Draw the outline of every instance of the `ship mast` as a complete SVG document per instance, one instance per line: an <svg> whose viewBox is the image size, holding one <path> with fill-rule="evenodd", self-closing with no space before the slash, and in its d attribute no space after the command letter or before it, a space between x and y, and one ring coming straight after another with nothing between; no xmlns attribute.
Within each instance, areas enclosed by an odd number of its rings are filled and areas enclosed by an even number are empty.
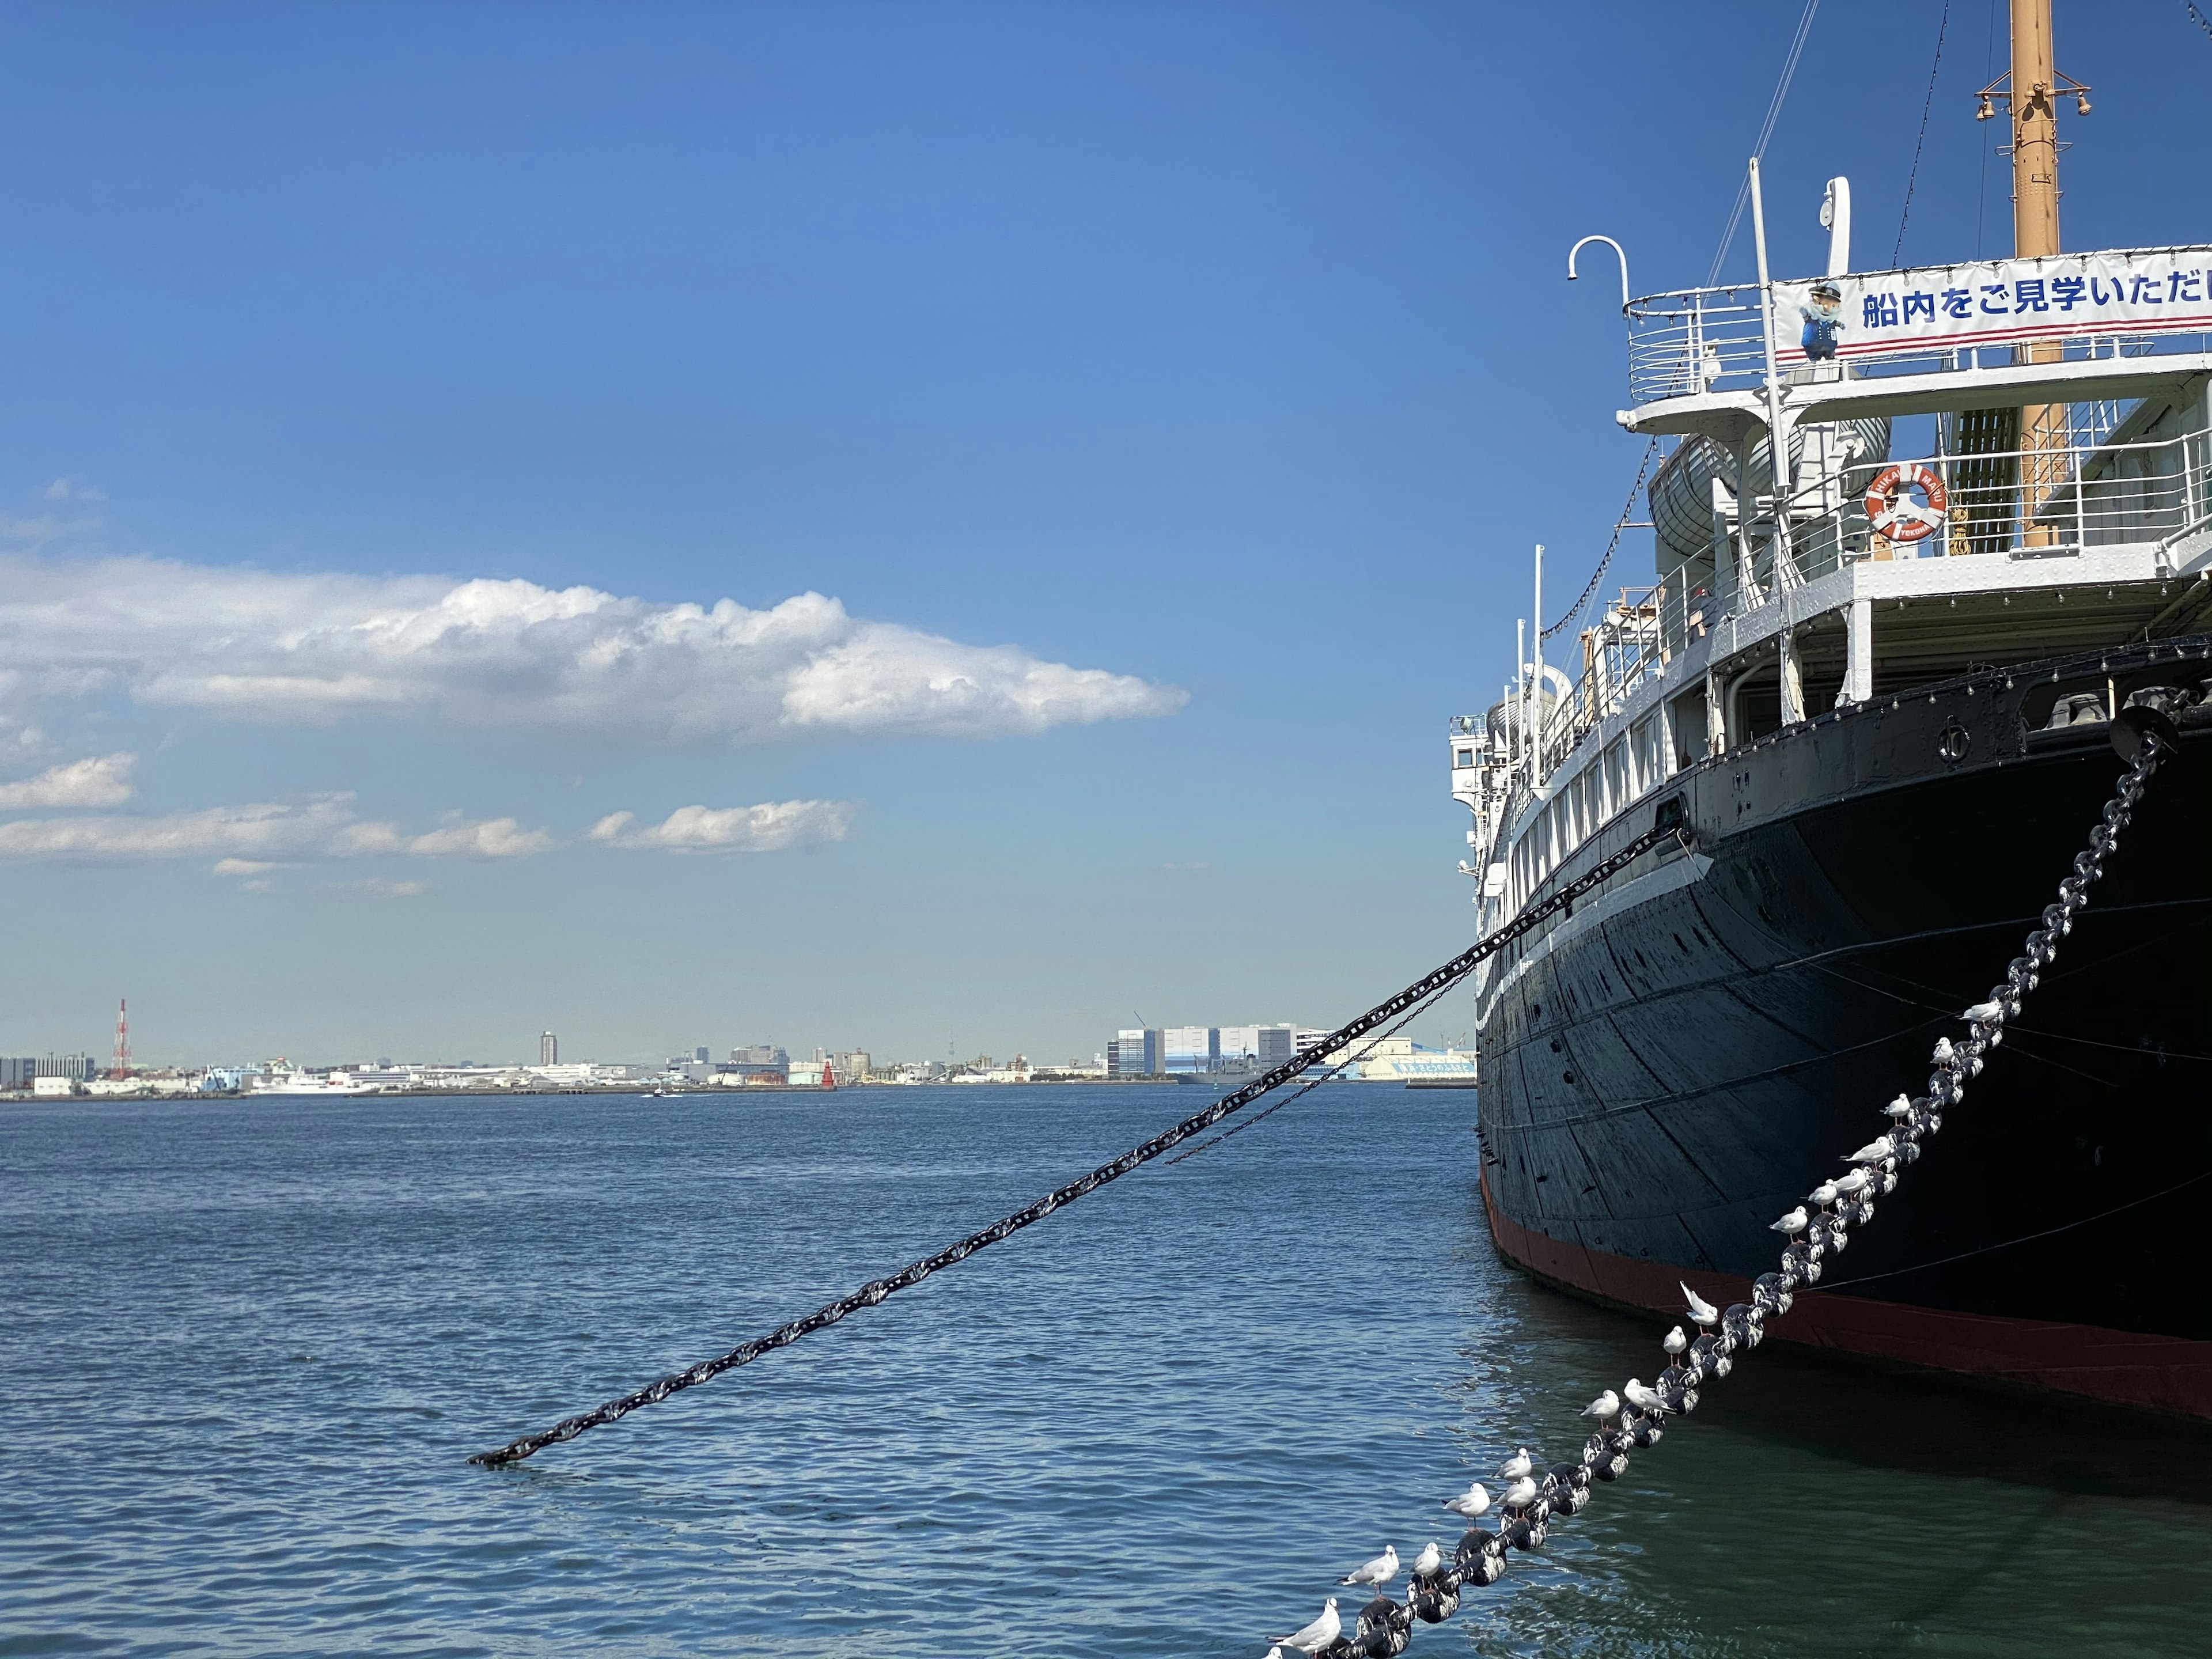
<svg viewBox="0 0 2212 1659"><path fill-rule="evenodd" d="M2051 0L2010 0L2010 66L2008 75L1980 93L1977 119L1994 116L1993 100L2005 102L2010 121L2015 258L2040 258L2059 253L2057 98L2073 95L2079 114L2088 114L2087 88L2056 70ZM2067 406L2056 404L2023 407L2017 416L2024 544L2049 545L2056 535L2051 526L2038 522L2040 504L2065 481L2070 433ZM2021 348L2022 362L2058 362L2063 352L2057 341L2037 341Z"/></svg>

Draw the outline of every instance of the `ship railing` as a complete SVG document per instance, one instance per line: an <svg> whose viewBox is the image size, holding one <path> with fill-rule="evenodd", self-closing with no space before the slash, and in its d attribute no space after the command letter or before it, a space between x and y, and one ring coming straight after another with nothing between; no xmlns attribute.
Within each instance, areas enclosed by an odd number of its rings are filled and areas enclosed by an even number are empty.
<svg viewBox="0 0 2212 1659"><path fill-rule="evenodd" d="M1857 463L1800 489L1793 499L1788 549L1778 573L1771 501L1762 503L1751 532L1752 560L1740 592L1728 587L1726 578L1694 578L1686 564L1657 585L1625 587L1579 635L1582 662L1567 694L1547 713L1540 772L1548 776L1600 726L1623 708L1638 687L1711 632L1724 613L1747 613L1788 587L1816 580L1848 563L1945 556L2025 559L2065 557L2100 548L2166 547L2212 528L2212 431L2197 430L2159 440L2073 441L1990 453L1944 452L1895 463L1904 474L1923 467L1941 482L1946 502L1925 537L1907 540L1902 523L1887 535L1868 515L1867 490L1890 463ZM2120 410L2076 415L2051 435L2112 429Z"/></svg>
<svg viewBox="0 0 2212 1659"><path fill-rule="evenodd" d="M1654 295L1631 301L1626 310L1630 399L1638 406L1719 392L1763 390L1765 381L1765 338L1761 294L1756 283ZM1836 361L1807 364L1796 354L1796 331L1786 317L1778 321L1776 341L1784 386L1809 385L1825 379L1971 374L2028 362L2075 363L2212 351L2212 336L2200 331L2096 332L2027 343L1998 343L1935 348L1905 341L1889 349L1853 349L1847 329Z"/></svg>
<svg viewBox="0 0 2212 1659"><path fill-rule="evenodd" d="M2069 556L2088 549L2165 544L2212 515L2212 433L2200 430L2159 440L2121 443L2075 441L2071 431L2053 430L2055 442L1985 453L1948 451L1895 463L1907 478L1923 470L1939 480L1944 497L1942 511L1884 528L1869 517L1867 491L1888 464L1856 463L1835 477L1800 491L1793 504L1790 553L1793 566L1781 580L1814 580L1845 562L1938 556L2003 556L2013 558ZM1772 592L1776 579L1770 552L1754 568L1744 598L1752 603ZM1924 509L1929 504L1916 488L1912 501Z"/></svg>

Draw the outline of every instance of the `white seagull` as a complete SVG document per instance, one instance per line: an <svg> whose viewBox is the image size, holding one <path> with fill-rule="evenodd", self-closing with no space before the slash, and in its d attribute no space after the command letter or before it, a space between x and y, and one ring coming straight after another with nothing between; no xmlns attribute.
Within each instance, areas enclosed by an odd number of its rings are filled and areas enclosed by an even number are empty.
<svg viewBox="0 0 2212 1659"><path fill-rule="evenodd" d="M1500 1466L1496 1473L1497 1478L1507 1480L1515 1480L1528 1474L1533 1470L1534 1463L1528 1447L1522 1445Z"/></svg>
<svg viewBox="0 0 2212 1659"><path fill-rule="evenodd" d="M1996 1000L1987 1000L1972 1006L1964 1011L1960 1018L1970 1023L1987 1023L1999 1018L2003 1013L2003 1005Z"/></svg>
<svg viewBox="0 0 2212 1659"><path fill-rule="evenodd" d="M1602 1392L1577 1414L1594 1417L1602 1425L1618 1415L1621 1407L1620 1397L1613 1390L1609 1389Z"/></svg>
<svg viewBox="0 0 2212 1659"><path fill-rule="evenodd" d="M1909 1097L1902 1093L1885 1108L1886 1114L1893 1119L1900 1121L1911 1115L1914 1109Z"/></svg>
<svg viewBox="0 0 2212 1659"><path fill-rule="evenodd" d="M1936 1065L1948 1066L1955 1058L1955 1053L1948 1037L1940 1037L1931 1054Z"/></svg>
<svg viewBox="0 0 2212 1659"><path fill-rule="evenodd" d="M1393 1545L1386 1545L1385 1552L1368 1561L1339 1581L1343 1584L1373 1587L1378 1589L1396 1576L1401 1564Z"/></svg>
<svg viewBox="0 0 2212 1659"><path fill-rule="evenodd" d="M1869 1183L1871 1178L1868 1170L1862 1166L1852 1170L1836 1180L1832 1184L1838 1196L1849 1198L1863 1189Z"/></svg>
<svg viewBox="0 0 2212 1659"><path fill-rule="evenodd" d="M1663 1413L1666 1408L1664 1399L1656 1391L1644 1385L1639 1379L1631 1378L1624 1386L1622 1393L1630 1404L1642 1411Z"/></svg>
<svg viewBox="0 0 2212 1659"><path fill-rule="evenodd" d="M1525 1475L1516 1480L1501 1495L1501 1502L1507 1510L1523 1510L1534 1501L1538 1487L1533 1479Z"/></svg>
<svg viewBox="0 0 2212 1659"><path fill-rule="evenodd" d="M1808 1224L1808 1216L1802 1203L1770 1224L1769 1230L1793 1237L1802 1232Z"/></svg>
<svg viewBox="0 0 2212 1659"><path fill-rule="evenodd" d="M1692 1322L1702 1327L1709 1327L1718 1322L1721 1318L1720 1311L1688 1288L1686 1283L1678 1282L1686 1300L1686 1310Z"/></svg>
<svg viewBox="0 0 2212 1659"><path fill-rule="evenodd" d="M1341 1623L1337 1609L1337 1599L1333 1596L1328 1599L1322 1613L1315 1620L1297 1632L1275 1639L1281 1647L1296 1649L1311 1656L1334 1642L1341 1631Z"/></svg>
<svg viewBox="0 0 2212 1659"><path fill-rule="evenodd" d="M1476 1482L1472 1484L1467 1493L1443 1501L1443 1508L1470 1520L1478 1518L1491 1508L1491 1497L1482 1484Z"/></svg>
<svg viewBox="0 0 2212 1659"><path fill-rule="evenodd" d="M1689 1340L1679 1324L1672 1329L1662 1341L1662 1348L1669 1356L1678 1356L1689 1347Z"/></svg>
<svg viewBox="0 0 2212 1659"><path fill-rule="evenodd" d="M1895 1146L1891 1137L1884 1134L1850 1154L1846 1161L1859 1164L1875 1164L1894 1154Z"/></svg>
<svg viewBox="0 0 2212 1659"><path fill-rule="evenodd" d="M1821 1183L1808 1195L1808 1201L1824 1208L1833 1202L1838 1193L1835 1182L1828 1181Z"/></svg>
<svg viewBox="0 0 2212 1659"><path fill-rule="evenodd" d="M1424 1578L1432 1578L1440 1569L1443 1559L1438 1543L1432 1539L1418 1555L1412 1567L1412 1575Z"/></svg>

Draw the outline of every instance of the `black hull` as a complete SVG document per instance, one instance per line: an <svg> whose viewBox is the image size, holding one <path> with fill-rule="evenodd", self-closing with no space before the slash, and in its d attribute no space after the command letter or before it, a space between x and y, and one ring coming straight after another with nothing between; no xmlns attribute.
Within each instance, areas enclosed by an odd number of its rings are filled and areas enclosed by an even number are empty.
<svg viewBox="0 0 2212 1659"><path fill-rule="evenodd" d="M1680 1308L1674 1278L1728 1289L1774 1267L1780 1241L1767 1225L1882 1126L1881 1106L1900 1091L1924 1091L1930 1047L2002 975L2086 837L2121 769L2102 726L2037 732L2054 683L2197 687L2212 668L2202 638L1999 670L1796 726L1678 775L1553 872L1561 881L1645 826L1656 799L1680 794L1704 866L1680 855L1629 872L1612 893L1501 963L1482 990L1484 1183L1500 1249L1546 1277L1619 1302ZM2184 755L2161 770L2057 962L1910 1180L1778 1328L1778 1335L2192 1416L2212 1417L2212 729L2203 707L2183 720Z"/></svg>

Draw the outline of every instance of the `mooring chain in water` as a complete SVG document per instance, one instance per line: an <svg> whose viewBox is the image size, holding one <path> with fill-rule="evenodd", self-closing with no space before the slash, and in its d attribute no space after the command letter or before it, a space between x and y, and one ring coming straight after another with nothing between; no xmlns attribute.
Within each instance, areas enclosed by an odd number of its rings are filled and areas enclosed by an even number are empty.
<svg viewBox="0 0 2212 1659"><path fill-rule="evenodd" d="M1512 1482L1496 1500L1501 1520L1495 1533L1477 1525L1465 1533L1449 1562L1427 1551L1414 1565L1403 1604L1379 1593L1359 1611L1347 1635L1331 1598L1315 1623L1278 1643L1322 1659L1397 1655L1406 1650L1415 1622L1440 1623L1458 1609L1463 1588L1492 1585L1504 1575L1508 1553L1540 1548L1553 1516L1578 1514L1591 1501L1593 1481L1616 1481L1626 1470L1630 1452L1657 1443L1667 1419L1697 1409L1700 1384L1728 1377L1735 1357L1758 1346L1770 1321L1789 1314L1796 1290L1818 1282L1825 1260L1844 1251L1850 1231L1873 1220L1875 1199L1890 1194L1973 1079L2052 961L2159 765L2179 750L2172 726L2148 715L2114 734L2130 763L2051 903L1986 1000L1964 1011L1969 1035L1961 1042L1938 1039L1925 1096L1899 1096L1885 1110L1890 1127L1844 1159L1848 1171L1816 1189L1772 1227L1790 1238L1777 1271L1754 1279L1752 1301L1717 1310L1686 1289L1687 1318L1701 1331L1693 1342L1677 1326L1664 1342L1668 1362L1650 1388L1633 1377L1618 1394L1608 1388L1583 1411L1599 1421L1577 1461L1539 1468L1523 1448L1500 1474ZM1394 1552L1343 1581L1389 1583L1399 1566ZM1446 1505L1472 1517L1491 1508L1491 1497L1479 1487Z"/></svg>
<svg viewBox="0 0 2212 1659"><path fill-rule="evenodd" d="M534 1434L468 1458L473 1465L494 1467L512 1463L713 1378L839 1322L1006 1238L1211 1128L1235 1112L1453 985L1497 952L1656 848L1683 838L1678 814L1663 820L1517 919L1328 1036L1324 1041L1218 1100L1206 1109L984 1229L810 1314L726 1352Z"/></svg>

